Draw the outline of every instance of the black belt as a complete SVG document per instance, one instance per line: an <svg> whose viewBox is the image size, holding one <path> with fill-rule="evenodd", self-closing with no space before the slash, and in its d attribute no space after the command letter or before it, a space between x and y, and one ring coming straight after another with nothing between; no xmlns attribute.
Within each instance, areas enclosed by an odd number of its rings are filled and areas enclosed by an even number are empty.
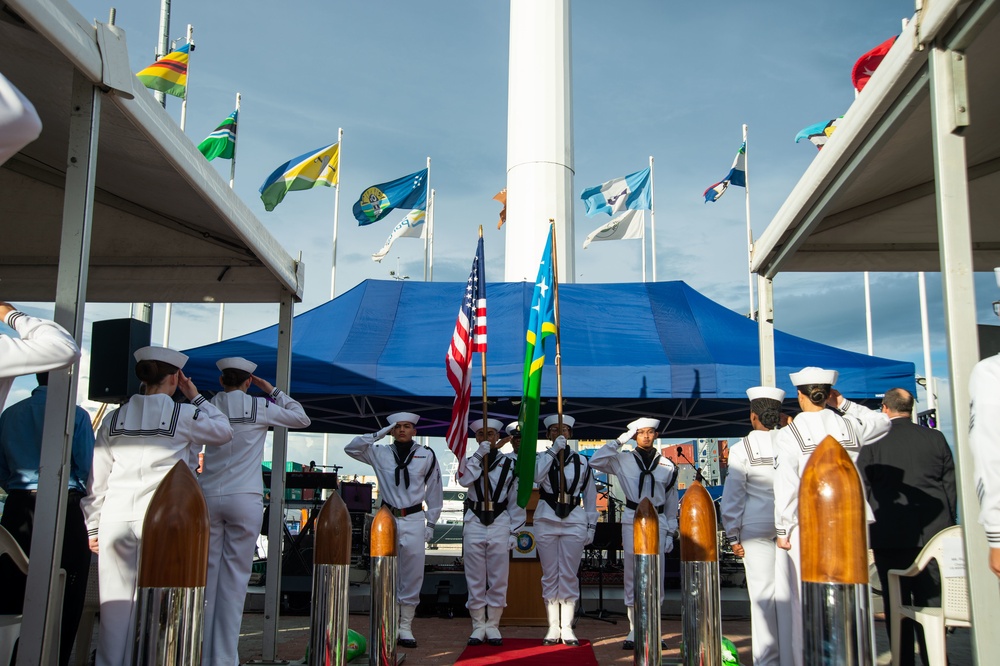
<svg viewBox="0 0 1000 666"><path fill-rule="evenodd" d="M626 508L634 511L638 508L639 504L630 500L625 499ZM655 506L656 512L659 514L663 514L664 510L664 505Z"/></svg>
<svg viewBox="0 0 1000 666"><path fill-rule="evenodd" d="M582 505L582 495L574 495L570 496L571 502L558 502L558 494L545 491L540 489L539 494L540 499L548 504L553 511L560 519L566 519L574 509Z"/></svg>
<svg viewBox="0 0 1000 666"><path fill-rule="evenodd" d="M395 517L402 517L423 511L423 505L422 503L401 509L394 507L383 500L382 505L390 510Z"/></svg>
<svg viewBox="0 0 1000 666"><path fill-rule="evenodd" d="M493 506L492 510L485 510L486 502L476 502L466 499L464 503L465 508L472 511L484 526L489 527L495 520L496 516L506 510L508 504L508 500L493 502Z"/></svg>

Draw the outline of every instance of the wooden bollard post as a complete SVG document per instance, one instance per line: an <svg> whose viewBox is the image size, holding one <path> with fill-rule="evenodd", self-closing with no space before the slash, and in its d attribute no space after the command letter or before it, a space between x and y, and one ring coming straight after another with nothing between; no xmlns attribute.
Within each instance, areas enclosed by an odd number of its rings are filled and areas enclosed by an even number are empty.
<svg viewBox="0 0 1000 666"><path fill-rule="evenodd" d="M865 503L860 477L854 464L844 448L832 437L827 436L814 450L803 471L799 491L799 518L803 627L803 663L818 666L840 664L874 665L871 613L869 602L867 550L867 529Z"/></svg>
<svg viewBox="0 0 1000 666"><path fill-rule="evenodd" d="M682 582L682 663L686 666L698 666L706 664L722 664L721 645L722 634L717 521L714 503L709 493L699 481L695 481L684 493L680 506L680 551Z"/></svg>
<svg viewBox="0 0 1000 666"><path fill-rule="evenodd" d="M203 614L210 528L207 504L197 481L184 461L179 461L163 479L150 500L144 519L137 584L138 588L138 609L132 663L153 666L183 666L200 663L204 620Z"/></svg>
<svg viewBox="0 0 1000 666"><path fill-rule="evenodd" d="M660 666L662 653L661 639L660 590L660 580L662 568L662 555L660 551L659 518L655 508L648 498L643 498L634 513L633 527L634 563L634 621L635 625L633 663L637 666Z"/></svg>
<svg viewBox="0 0 1000 666"><path fill-rule="evenodd" d="M396 666L396 648L398 625L398 606L396 597L397 559L396 520L388 508L382 506L376 514L372 522L370 543L371 565L371 595L369 645L370 665L375 666Z"/></svg>
<svg viewBox="0 0 1000 666"><path fill-rule="evenodd" d="M326 501L320 511L315 524L313 559L312 604L310 631L310 663L314 666L343 666L347 661L347 641L349 606L349 575L351 559L352 532L350 515L346 505L338 493L333 493Z"/></svg>

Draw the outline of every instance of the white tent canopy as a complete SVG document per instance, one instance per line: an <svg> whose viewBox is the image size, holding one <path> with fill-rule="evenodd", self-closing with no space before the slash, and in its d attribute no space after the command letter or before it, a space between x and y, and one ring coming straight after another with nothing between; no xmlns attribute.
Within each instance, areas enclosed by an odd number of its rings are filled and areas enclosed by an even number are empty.
<svg viewBox="0 0 1000 666"><path fill-rule="evenodd" d="M1000 590L987 565L988 547L983 529L977 524L979 509L968 442L969 418L968 378L979 356L972 271L989 271L1000 264L1000 226L995 219L1000 206L1000 134L994 129L1000 113L1000 9L996 0L924 0L868 83L753 248L752 270L759 275L762 383L774 386L772 279L781 271L940 271L942 276L957 467L960 490L960 518L964 526L975 652L978 663L987 663L993 638L989 633L1000 624Z"/></svg>

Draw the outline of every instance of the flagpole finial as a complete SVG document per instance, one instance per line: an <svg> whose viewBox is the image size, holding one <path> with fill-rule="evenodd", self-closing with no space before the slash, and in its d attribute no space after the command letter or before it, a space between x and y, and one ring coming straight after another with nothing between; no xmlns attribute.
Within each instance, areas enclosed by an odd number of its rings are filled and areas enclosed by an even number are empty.
<svg viewBox="0 0 1000 666"><path fill-rule="evenodd" d="M483 238L483 226L481 225L479 225L479 229L478 230L479 234L479 238Z"/></svg>

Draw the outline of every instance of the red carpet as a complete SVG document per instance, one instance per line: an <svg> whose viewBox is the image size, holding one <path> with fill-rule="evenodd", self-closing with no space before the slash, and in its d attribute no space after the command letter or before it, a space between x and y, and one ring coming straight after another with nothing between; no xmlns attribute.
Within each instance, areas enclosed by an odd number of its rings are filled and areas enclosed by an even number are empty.
<svg viewBox="0 0 1000 666"><path fill-rule="evenodd" d="M579 646L572 647L563 645L543 646L540 639L517 639L505 638L503 646L495 647L485 644L478 646L467 646L454 666L483 666L495 664L503 664L513 666L599 666L589 640L582 640Z"/></svg>

